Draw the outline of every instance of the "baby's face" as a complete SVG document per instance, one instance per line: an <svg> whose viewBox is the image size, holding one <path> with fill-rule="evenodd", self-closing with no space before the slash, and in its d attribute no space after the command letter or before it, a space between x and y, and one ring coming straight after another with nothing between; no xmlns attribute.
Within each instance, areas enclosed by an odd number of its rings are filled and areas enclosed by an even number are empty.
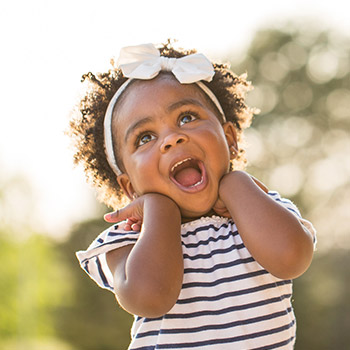
<svg viewBox="0 0 350 350"><path fill-rule="evenodd" d="M222 125L211 107L195 84L187 85L182 85L170 76L161 76L151 81L139 81L130 86L126 95L120 102L115 111L112 126L114 135L117 131L119 155L124 165L125 173L117 178L126 195L131 199L135 193L139 196L148 193L158 193L168 196L176 202L180 209L183 217L197 218L211 210L218 197L218 188L220 180L229 170L230 158L229 145L236 145L235 133L231 123Z"/></svg>

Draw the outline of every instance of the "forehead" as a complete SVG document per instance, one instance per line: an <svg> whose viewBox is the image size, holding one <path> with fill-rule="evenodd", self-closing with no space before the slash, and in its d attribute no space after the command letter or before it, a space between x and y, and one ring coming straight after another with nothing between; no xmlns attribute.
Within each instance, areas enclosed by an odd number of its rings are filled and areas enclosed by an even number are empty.
<svg viewBox="0 0 350 350"><path fill-rule="evenodd" d="M145 81L139 80L135 81L127 88L114 108L112 126L113 134L120 134L124 132L129 124L136 120L153 116L158 112L163 112L172 106L176 106L177 103L181 104L182 101L200 105L213 110L204 93L196 84L180 84L172 75L164 74L154 79Z"/></svg>

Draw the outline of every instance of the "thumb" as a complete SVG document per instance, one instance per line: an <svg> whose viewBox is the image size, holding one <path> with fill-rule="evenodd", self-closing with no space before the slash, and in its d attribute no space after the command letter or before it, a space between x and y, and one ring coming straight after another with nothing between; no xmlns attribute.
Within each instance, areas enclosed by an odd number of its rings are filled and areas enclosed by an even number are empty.
<svg viewBox="0 0 350 350"><path fill-rule="evenodd" d="M114 223L123 221L129 218L132 216L130 210L128 210L128 206L120 209L117 209L116 211L108 213L104 215L104 220L107 222Z"/></svg>
<svg viewBox="0 0 350 350"><path fill-rule="evenodd" d="M143 209L142 211L143 201L139 198L138 198L126 206L113 212L105 214L104 216L104 220L111 223L114 223L126 220L127 219L132 219L135 221L142 220L143 216Z"/></svg>
<svg viewBox="0 0 350 350"><path fill-rule="evenodd" d="M104 215L104 220L107 222L113 223L121 221L123 221L124 220L120 218L120 211L119 209L113 212L108 213Z"/></svg>

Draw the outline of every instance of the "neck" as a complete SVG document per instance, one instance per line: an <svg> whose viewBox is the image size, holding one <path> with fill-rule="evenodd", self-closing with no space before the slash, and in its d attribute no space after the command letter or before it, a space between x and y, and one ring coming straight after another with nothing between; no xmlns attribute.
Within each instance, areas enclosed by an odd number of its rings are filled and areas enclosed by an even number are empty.
<svg viewBox="0 0 350 350"><path fill-rule="evenodd" d="M183 217L181 218L181 222L182 224L196 220L202 217L207 217L216 216L220 215L218 214L212 209L210 211L200 216L196 217Z"/></svg>

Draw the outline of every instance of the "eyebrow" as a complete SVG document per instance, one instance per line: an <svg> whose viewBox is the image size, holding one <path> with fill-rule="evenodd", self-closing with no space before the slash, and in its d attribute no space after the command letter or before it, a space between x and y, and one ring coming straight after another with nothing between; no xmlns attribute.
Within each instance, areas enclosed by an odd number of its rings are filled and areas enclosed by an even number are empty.
<svg viewBox="0 0 350 350"><path fill-rule="evenodd" d="M183 99L174 103L169 106L168 105L167 111L170 112L171 112L185 105L195 105L200 107L204 107L202 103L196 99L188 98L187 99Z"/></svg>

